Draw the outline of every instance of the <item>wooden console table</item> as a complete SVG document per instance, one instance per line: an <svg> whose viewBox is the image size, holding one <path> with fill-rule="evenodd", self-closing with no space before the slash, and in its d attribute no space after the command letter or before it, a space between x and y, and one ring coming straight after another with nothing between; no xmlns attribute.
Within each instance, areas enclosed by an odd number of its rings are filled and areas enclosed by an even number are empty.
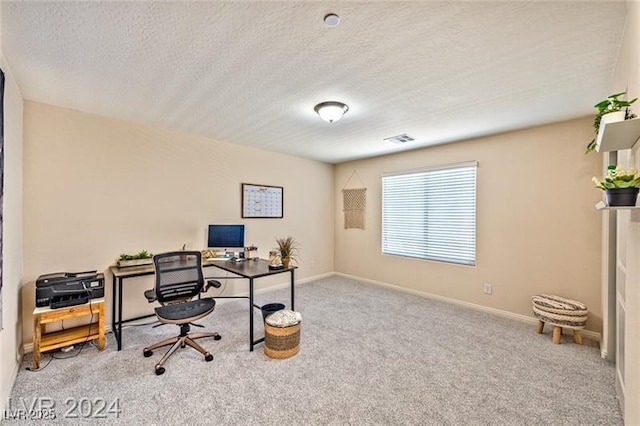
<svg viewBox="0 0 640 426"><path fill-rule="evenodd" d="M38 369L40 362L40 353L58 348L92 340L98 339L98 349L103 350L105 346L104 329L105 331L105 318L104 314L105 298L95 298L84 304L55 309L47 307L38 307L34 309L33 314L34 323L33 356L32 369ZM98 322L72 328L49 333L46 333L46 324L73 318L85 316L91 316L94 314L98 314Z"/></svg>

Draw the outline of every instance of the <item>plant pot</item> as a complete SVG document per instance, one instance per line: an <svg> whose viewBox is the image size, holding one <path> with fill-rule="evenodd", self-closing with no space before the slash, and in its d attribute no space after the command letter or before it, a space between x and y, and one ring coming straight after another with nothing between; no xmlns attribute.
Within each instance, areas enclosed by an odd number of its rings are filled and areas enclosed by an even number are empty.
<svg viewBox="0 0 640 426"><path fill-rule="evenodd" d="M600 123L610 123L615 122L624 121L626 116L626 112L627 111L623 110L622 111L618 111L612 112L602 115Z"/></svg>
<svg viewBox="0 0 640 426"><path fill-rule="evenodd" d="M147 258L143 259L122 260L118 260L117 263L118 267L126 267L139 266L153 264L153 259L151 258Z"/></svg>
<svg viewBox="0 0 640 426"><path fill-rule="evenodd" d="M289 258L281 258L281 260L282 264L285 269L289 268L290 260Z"/></svg>
<svg viewBox="0 0 640 426"><path fill-rule="evenodd" d="M637 198L640 188L616 188L612 189L606 189L606 197L608 206L635 206Z"/></svg>

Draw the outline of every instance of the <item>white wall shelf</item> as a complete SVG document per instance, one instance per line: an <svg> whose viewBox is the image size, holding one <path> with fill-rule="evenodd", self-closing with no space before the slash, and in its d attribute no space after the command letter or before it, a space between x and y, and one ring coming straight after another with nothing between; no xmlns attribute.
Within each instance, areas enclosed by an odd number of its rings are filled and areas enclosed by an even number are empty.
<svg viewBox="0 0 640 426"><path fill-rule="evenodd" d="M604 202L600 201L595 206L596 209L601 210L629 210L640 209L640 206L607 206Z"/></svg>
<svg viewBox="0 0 640 426"><path fill-rule="evenodd" d="M607 123L601 123L596 140L596 151L600 152L615 151L629 149L633 147L640 137L640 118L636 118L617 122Z"/></svg>

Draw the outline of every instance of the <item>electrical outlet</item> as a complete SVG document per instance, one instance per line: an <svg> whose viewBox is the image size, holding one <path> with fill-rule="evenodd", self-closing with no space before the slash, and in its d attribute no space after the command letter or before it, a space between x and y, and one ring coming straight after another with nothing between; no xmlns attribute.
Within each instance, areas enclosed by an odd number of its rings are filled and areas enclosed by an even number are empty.
<svg viewBox="0 0 640 426"><path fill-rule="evenodd" d="M492 293L492 285L489 283L484 283L483 286L483 293L486 294L491 295Z"/></svg>
<svg viewBox="0 0 640 426"><path fill-rule="evenodd" d="M312 260L310 262L310 268L314 268L315 266L315 262L316 261Z"/></svg>

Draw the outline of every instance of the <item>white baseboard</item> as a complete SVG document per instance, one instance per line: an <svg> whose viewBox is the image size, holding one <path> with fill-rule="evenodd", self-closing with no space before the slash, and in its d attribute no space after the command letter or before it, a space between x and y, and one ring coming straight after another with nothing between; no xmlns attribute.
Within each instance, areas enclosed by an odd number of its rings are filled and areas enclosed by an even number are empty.
<svg viewBox="0 0 640 426"><path fill-rule="evenodd" d="M537 325L538 319L534 317L514 313L459 300L424 292L370 279L360 277L342 273L336 271L335 275L389 288L406 293L421 297L428 298L444 302L466 307L523 322ZM582 330L582 336L601 342L601 334L590 330Z"/></svg>
<svg viewBox="0 0 640 426"><path fill-rule="evenodd" d="M19 358L15 364L8 381L3 383L3 385L6 384L6 388L4 385L0 390L0 402L1 400L0 409L0 413L4 413L7 408L7 404L10 396L12 392L22 361L22 357ZM0 414L0 424L4 416Z"/></svg>
<svg viewBox="0 0 640 426"><path fill-rule="evenodd" d="M338 273L334 272L329 272L305 278L301 280L298 280L296 284L303 284L314 281L334 276Z"/></svg>

